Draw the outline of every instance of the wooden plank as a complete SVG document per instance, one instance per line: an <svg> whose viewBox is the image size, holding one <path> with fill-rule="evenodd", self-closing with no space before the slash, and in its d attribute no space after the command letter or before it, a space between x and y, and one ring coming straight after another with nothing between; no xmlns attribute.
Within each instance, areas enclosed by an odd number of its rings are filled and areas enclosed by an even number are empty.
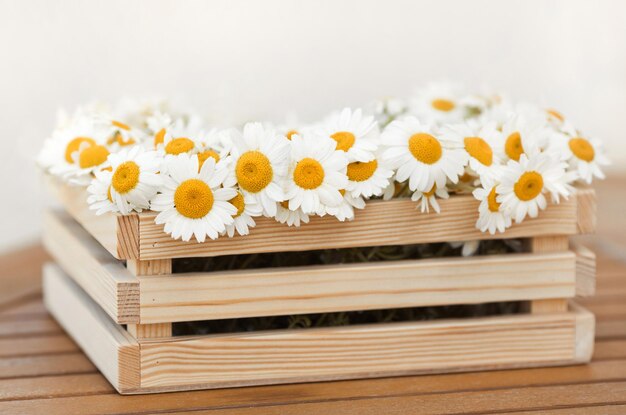
<svg viewBox="0 0 626 415"><path fill-rule="evenodd" d="M475 229L478 202L471 195L455 196L441 202L442 213L437 215L423 215L415 207L415 203L407 199L397 199L389 201L370 200L366 209L357 212L356 220L340 224L332 217L313 217L309 223L299 228L285 226L270 218L257 218L257 225L250 234L244 237L224 238L203 243L176 241L163 232L163 226L154 224L155 212L148 212L127 216L104 215L97 217L87 209L85 190L60 184L50 178L47 183L69 212L117 258L145 260L197 256L213 256L246 253L297 251L365 246L425 243L458 240L474 240L500 238L501 236L481 232ZM560 204L551 206L536 219L530 219L507 230L506 238L520 238L544 235L575 235L581 230L587 232L592 230L590 223L578 224L579 219L587 221L586 212L591 212L595 200L592 189L584 189ZM577 199L585 200L585 206L578 209Z"/></svg>
<svg viewBox="0 0 626 415"><path fill-rule="evenodd" d="M575 293L575 258L572 252L552 254L515 254L500 256L397 261L381 263L336 265L188 274L141 278L140 322L186 321L243 317L408 307L524 300L544 298L573 297Z"/></svg>
<svg viewBox="0 0 626 415"><path fill-rule="evenodd" d="M136 215L124 216L112 214L96 215L94 211L88 208L86 188L68 185L47 174L44 178L46 186L55 198L60 202L70 215L92 235L113 256L119 259L137 258L138 254L138 246L135 237L138 233L138 223Z"/></svg>
<svg viewBox="0 0 626 415"><path fill-rule="evenodd" d="M140 214L140 258L149 259L200 256L213 256L244 253L296 251L364 246L407 244L500 238L501 236L481 232L475 229L478 202L470 196L456 196L442 202L440 215L423 215L416 210L414 202L407 199L399 199L388 201L373 200L368 202L366 209L357 212L355 221L338 224L333 217L313 217L309 223L299 228L280 226L271 218L258 218L256 228L246 237L223 238L203 243L174 240L163 232L163 225L154 224L156 213L148 212ZM528 220L507 230L506 238L516 238L545 235L572 235L578 233L577 216L577 195L558 205L551 206L535 219ZM593 190L586 190L578 193L584 195Z"/></svg>
<svg viewBox="0 0 626 415"><path fill-rule="evenodd" d="M44 301L48 309L63 326L110 382L119 390L138 387L139 381L138 360L139 352L139 347L135 340L119 326L109 319L99 306L95 303L56 266L48 263L44 270Z"/></svg>
<svg viewBox="0 0 626 415"><path fill-rule="evenodd" d="M111 318L119 324L139 322L139 280L126 270L122 263L114 258L76 222L66 213L59 211L48 211L44 217L43 238L44 244L56 261L105 311Z"/></svg>
<svg viewBox="0 0 626 415"><path fill-rule="evenodd" d="M96 371L95 367L83 353L78 352L60 355L47 355L0 358L0 379L5 379L10 378L68 374L81 373L92 373Z"/></svg>
<svg viewBox="0 0 626 415"><path fill-rule="evenodd" d="M10 357L36 355L57 353L76 352L78 349L74 342L64 334L59 334L50 336L40 337L12 338L0 339L0 357Z"/></svg>
<svg viewBox="0 0 626 415"><path fill-rule="evenodd" d="M569 245L569 240L568 236L560 235L550 235L546 236L533 237L527 240L527 248L530 252L537 253L551 253L568 251ZM560 313L567 311L568 305L567 298L553 298L551 299L547 299L531 300L529 304L531 314Z"/></svg>
<svg viewBox="0 0 626 415"><path fill-rule="evenodd" d="M30 320L16 320L0 321L0 338L11 338L47 334L57 334L61 333L61 329L57 323L47 315L42 317Z"/></svg>
<svg viewBox="0 0 626 415"><path fill-rule="evenodd" d="M577 218L578 234L590 234L596 232L597 222L597 200L595 191L589 187L578 189L576 197L577 199Z"/></svg>
<svg viewBox="0 0 626 415"><path fill-rule="evenodd" d="M48 260L49 256L39 244L33 246L17 249L4 253L0 257L0 262L2 266L0 270L0 310L4 310L41 293L41 263Z"/></svg>
<svg viewBox="0 0 626 415"><path fill-rule="evenodd" d="M577 312L539 316L526 315L473 319L410 323L400 323L316 329L234 334L172 339L168 341L143 342L141 348L142 387L143 391L236 386L349 378L386 376L417 373L448 372L494 368L572 363L588 357L575 353Z"/></svg>
<svg viewBox="0 0 626 415"><path fill-rule="evenodd" d="M170 275L166 278L172 279L172 263L171 259L161 259L157 260L128 260L127 267L132 274L140 278L142 284L149 281L156 276L161 275ZM166 318L162 322L154 324L146 324L142 322L141 324L129 324L127 327L128 332L139 341L146 339L164 338L172 336L172 318Z"/></svg>
<svg viewBox="0 0 626 415"><path fill-rule="evenodd" d="M596 281L596 258L593 252L582 245L578 244L573 244L572 248L576 255L576 282L577 280L576 292L576 296L587 297L595 295Z"/></svg>
<svg viewBox="0 0 626 415"><path fill-rule="evenodd" d="M89 373L85 374L81 374L54 376L45 376L34 378L0 379L0 401L11 400L21 400L47 398L47 399L68 396L95 395L110 394L115 393L114 389L102 375L98 373Z"/></svg>

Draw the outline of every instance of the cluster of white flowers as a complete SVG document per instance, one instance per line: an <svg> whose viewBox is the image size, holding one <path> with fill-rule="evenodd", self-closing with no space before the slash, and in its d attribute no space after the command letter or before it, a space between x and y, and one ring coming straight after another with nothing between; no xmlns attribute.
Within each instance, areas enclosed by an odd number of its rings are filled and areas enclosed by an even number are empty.
<svg viewBox="0 0 626 415"><path fill-rule="evenodd" d="M199 117L158 102L125 103L112 109L97 105L79 109L61 123L45 143L38 160L43 169L71 184L87 187L89 206L99 214L110 212L126 214L148 210L159 212L155 220L174 238L203 240L223 235L248 234L258 216L270 217L290 226L299 226L313 215L331 215L342 221L354 219L356 209L365 209L367 199L411 196L422 212L441 211L437 199L447 199L452 194L472 193L479 202L477 228L494 234L537 214L547 206L546 195L555 203L572 193L574 181L590 183L594 177L603 178L600 167L609 164L599 141L581 134L558 112L527 105L513 105L496 96L469 94L449 84L432 84L406 100L393 99L377 102L370 111L346 108L315 124L276 127L268 123L249 122L241 128L209 129Z"/></svg>

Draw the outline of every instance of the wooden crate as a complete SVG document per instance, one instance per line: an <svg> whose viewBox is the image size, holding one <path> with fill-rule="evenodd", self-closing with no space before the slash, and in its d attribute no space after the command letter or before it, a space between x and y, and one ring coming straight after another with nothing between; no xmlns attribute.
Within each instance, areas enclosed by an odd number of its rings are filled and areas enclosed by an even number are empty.
<svg viewBox="0 0 626 415"><path fill-rule="evenodd" d="M172 258L417 243L494 238L474 230L477 202L470 196L456 196L442 202L442 215L421 215L410 200L374 201L351 222L338 224L334 218L316 218L297 230L263 217L249 236L201 243L174 241L153 223L154 212L126 216L108 215L97 217L87 210L84 191L48 181L67 212L48 212L44 226L44 243L64 272L52 265L46 271L45 293L47 306L120 392L134 393L383 376L402 374L570 364L588 361L593 348L594 316L567 303L575 295L592 295L595 287L595 257L586 248L569 246L568 236L593 231L595 224L595 198L592 190L581 190L567 202L550 207L537 218L513 227L504 235L508 238L527 238L527 253L505 255L302 267L204 273L172 274ZM525 301L527 314L455 320L447 320L179 337L172 335L172 323L246 317L497 302Z"/></svg>

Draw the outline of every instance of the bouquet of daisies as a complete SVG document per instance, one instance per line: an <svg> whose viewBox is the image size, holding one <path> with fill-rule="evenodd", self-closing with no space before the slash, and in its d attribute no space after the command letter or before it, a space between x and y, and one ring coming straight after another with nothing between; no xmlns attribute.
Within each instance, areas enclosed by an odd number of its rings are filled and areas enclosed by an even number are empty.
<svg viewBox="0 0 626 415"><path fill-rule="evenodd" d="M590 183L594 177L603 178L601 167L609 164L600 142L579 132L560 113L525 104L514 105L496 95L467 93L453 84L431 84L407 99L386 99L364 109L343 109L314 124L289 125L249 122L238 128L211 128L195 113L160 102L123 102L113 107L100 104L84 107L63 118L41 151L38 160L42 169L70 184L87 187L89 207L98 215L110 212L125 215L146 210L159 212L155 220L175 239L204 241L222 236L247 235L255 225L254 217L265 216L292 227L307 223L312 215L336 217L340 221L351 220L370 198L411 197L422 213L440 212L439 199L446 199L451 194L472 193L479 201L477 229L494 234L537 214L547 206L549 197L554 204L572 194L574 181Z"/></svg>

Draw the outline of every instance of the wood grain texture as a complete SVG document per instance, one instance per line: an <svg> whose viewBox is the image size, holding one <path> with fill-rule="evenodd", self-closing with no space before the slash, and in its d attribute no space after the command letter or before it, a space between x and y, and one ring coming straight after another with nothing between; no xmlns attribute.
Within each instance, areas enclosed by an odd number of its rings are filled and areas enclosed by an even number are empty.
<svg viewBox="0 0 626 415"><path fill-rule="evenodd" d="M535 253L547 253L564 252L568 250L569 246L569 240L568 236L560 235L549 235L547 236L538 236L530 238L527 242L530 252ZM531 314L561 313L566 311L568 307L567 297L563 298L530 300L530 310Z"/></svg>
<svg viewBox="0 0 626 415"><path fill-rule="evenodd" d="M573 297L576 289L575 258L572 252L553 254L514 254L503 256L396 261L387 263L351 264L205 273L140 278L140 319L141 323L172 321L185 321L275 315L443 305Z"/></svg>
<svg viewBox="0 0 626 415"><path fill-rule="evenodd" d="M139 322L139 280L130 273L119 260L114 258L75 221L66 213L59 211L50 211L45 214L42 239L45 246L56 261L104 310L111 318L119 324Z"/></svg>
<svg viewBox="0 0 626 415"><path fill-rule="evenodd" d="M596 256L591 250L580 244L575 244L571 247L576 256L576 274L577 282L576 295L578 296L585 297L594 296L596 289Z"/></svg>
<svg viewBox="0 0 626 415"><path fill-rule="evenodd" d="M139 383L139 347L135 340L120 326L116 325L102 310L99 306L88 297L58 266L48 263L44 269L44 301L48 309L74 339L113 386L122 391L128 388L136 388Z"/></svg>
<svg viewBox="0 0 626 415"><path fill-rule="evenodd" d="M89 297L56 267L47 267L44 285L46 304L112 383L124 393L152 392L169 390L192 389L366 377L374 377L417 373L448 372L485 369L563 364L577 362L584 356L576 350L588 338L577 332L581 311L547 315L523 315L470 319L384 324L298 330L290 330L174 338L148 341L139 344L110 320Z"/></svg>
<svg viewBox="0 0 626 415"><path fill-rule="evenodd" d="M385 376L416 373L443 372L572 363L579 361L576 352L576 340L577 312L549 315L524 315L428 322L397 323L289 331L281 331L208 336L196 338L174 338L170 341L146 342L141 345L142 389L244 386L242 385Z"/></svg>
<svg viewBox="0 0 626 415"><path fill-rule="evenodd" d="M579 189L576 196L577 198L577 213L578 221L577 219L578 233L583 234L591 234L595 232L597 227L597 204L596 193L591 187L584 187Z"/></svg>
<svg viewBox="0 0 626 415"><path fill-rule="evenodd" d="M371 200L364 210L357 212L355 220L339 224L333 217L313 217L309 223L299 228L282 226L270 218L258 218L256 227L246 237L223 238L203 243L174 240L163 232L163 226L154 224L155 212L145 212L140 215L140 259L150 259L201 256L214 256L247 253L297 251L365 246L407 244L500 238L501 236L481 232L475 229L478 202L471 196L455 196L441 202L441 214L424 215L420 213L410 199L398 199L389 201ZM538 218L528 220L507 230L506 238L515 238L548 235L573 235L578 233L577 195L558 205L553 205L541 213ZM592 190L578 192L584 195Z"/></svg>

